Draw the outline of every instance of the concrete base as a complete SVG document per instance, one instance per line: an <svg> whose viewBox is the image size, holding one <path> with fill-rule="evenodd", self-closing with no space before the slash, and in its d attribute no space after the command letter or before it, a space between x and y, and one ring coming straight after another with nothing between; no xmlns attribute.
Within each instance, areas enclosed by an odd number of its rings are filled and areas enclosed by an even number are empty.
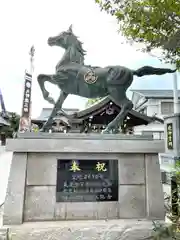
<svg viewBox="0 0 180 240"><path fill-rule="evenodd" d="M103 221L70 221L38 223L26 223L20 226L11 226L9 233L13 240L20 240L24 239L29 240L37 240L41 239L46 240L52 239L53 240L72 240L76 239L87 240L118 240L116 239L125 240L137 240L144 239L142 240L150 239L153 233L153 229L152 222L150 221L126 220L117 220ZM7 235L4 228L4 230L0 230L0 240L8 240Z"/></svg>
<svg viewBox="0 0 180 240"><path fill-rule="evenodd" d="M12 162L4 211L3 223L6 225L21 224L28 221L71 220L120 219L164 219L165 216L163 194L158 156L158 153L163 151L163 141L157 141L149 139L130 137L118 135L103 135L59 134L56 138L47 133L39 136L33 138L29 135L23 135L18 139L8 140L7 149L14 152ZM118 189L120 199L116 202L66 202L56 203L56 189L57 159L84 160L84 159L99 160L118 160L119 182Z"/></svg>

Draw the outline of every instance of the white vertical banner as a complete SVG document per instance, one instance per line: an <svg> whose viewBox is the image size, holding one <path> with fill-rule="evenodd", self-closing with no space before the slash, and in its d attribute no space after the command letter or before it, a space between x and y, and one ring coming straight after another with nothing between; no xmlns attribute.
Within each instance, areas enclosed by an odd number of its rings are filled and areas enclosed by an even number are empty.
<svg viewBox="0 0 180 240"><path fill-rule="evenodd" d="M31 121L32 103L31 97L32 93L32 76L34 68L33 64L34 58L35 49L34 46L32 46L29 53L30 57L30 67L29 72L31 73L26 72L25 75L24 90L23 101L22 112L19 125L19 132L22 132L31 131Z"/></svg>
<svg viewBox="0 0 180 240"><path fill-rule="evenodd" d="M32 75L26 72L25 75L24 91L23 100L22 112L19 125L19 132L23 132L30 131L31 127L31 115L30 117L31 111L31 99L32 81Z"/></svg>

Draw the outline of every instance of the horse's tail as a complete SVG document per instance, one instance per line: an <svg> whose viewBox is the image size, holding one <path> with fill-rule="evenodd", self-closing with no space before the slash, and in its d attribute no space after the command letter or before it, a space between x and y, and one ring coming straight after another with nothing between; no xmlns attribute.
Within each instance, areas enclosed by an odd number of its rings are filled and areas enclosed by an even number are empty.
<svg viewBox="0 0 180 240"><path fill-rule="evenodd" d="M173 70L166 68L156 68L149 66L146 66L142 67L138 69L133 71L133 75L140 77L147 75L162 75L168 73L172 73L176 72L177 69Z"/></svg>

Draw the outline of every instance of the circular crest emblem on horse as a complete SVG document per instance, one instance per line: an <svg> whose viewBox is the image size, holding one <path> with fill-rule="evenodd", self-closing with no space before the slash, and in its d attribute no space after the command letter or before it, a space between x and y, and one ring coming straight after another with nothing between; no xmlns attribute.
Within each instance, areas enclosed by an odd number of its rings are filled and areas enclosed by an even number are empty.
<svg viewBox="0 0 180 240"><path fill-rule="evenodd" d="M87 70L89 71L84 75L84 79L86 83L91 84L95 83L97 81L98 77L98 75L97 77L94 71L90 69L91 70Z"/></svg>

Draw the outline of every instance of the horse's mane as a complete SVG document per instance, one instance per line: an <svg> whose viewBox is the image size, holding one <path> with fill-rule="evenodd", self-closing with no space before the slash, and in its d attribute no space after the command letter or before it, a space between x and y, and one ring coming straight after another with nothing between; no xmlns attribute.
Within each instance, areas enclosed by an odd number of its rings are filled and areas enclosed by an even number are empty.
<svg viewBox="0 0 180 240"><path fill-rule="evenodd" d="M73 36L75 41L72 45L71 47L75 48L73 49L76 50L78 55L81 55L79 57L81 58L81 62L84 63L84 56L86 55L86 51L84 50L82 46L83 44L78 38L76 35L75 36L73 32L72 34Z"/></svg>

